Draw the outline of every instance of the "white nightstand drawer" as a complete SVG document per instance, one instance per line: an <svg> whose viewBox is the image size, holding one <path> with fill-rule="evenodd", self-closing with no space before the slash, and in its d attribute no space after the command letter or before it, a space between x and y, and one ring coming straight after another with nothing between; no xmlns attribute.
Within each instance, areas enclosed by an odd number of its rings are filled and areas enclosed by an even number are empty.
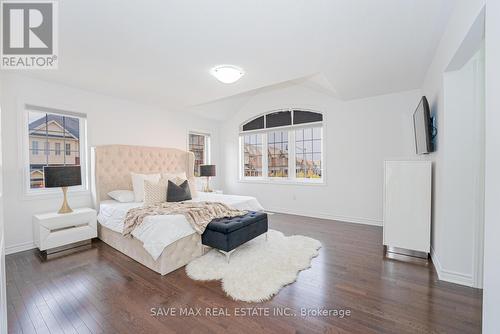
<svg viewBox="0 0 500 334"><path fill-rule="evenodd" d="M96 212L94 209L86 208L76 209L73 212L65 214L53 213L49 213L39 214L34 216L34 222L50 230L56 230L67 227L89 224L96 224Z"/></svg>
<svg viewBox="0 0 500 334"><path fill-rule="evenodd" d="M90 208L75 209L73 212L66 214L50 213L40 214L33 216L34 239L37 247L42 251L51 250L49 249L57 248L97 237L97 215L95 210Z"/></svg>
<svg viewBox="0 0 500 334"><path fill-rule="evenodd" d="M37 246L41 251L62 246L81 241L97 237L97 231L88 225L85 225L76 227L54 231L49 231L42 227L40 230L40 242Z"/></svg>

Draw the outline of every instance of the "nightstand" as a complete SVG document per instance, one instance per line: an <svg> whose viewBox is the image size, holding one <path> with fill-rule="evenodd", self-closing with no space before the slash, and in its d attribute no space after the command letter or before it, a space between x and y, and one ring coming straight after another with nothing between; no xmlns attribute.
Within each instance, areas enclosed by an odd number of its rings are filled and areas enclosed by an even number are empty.
<svg viewBox="0 0 500 334"><path fill-rule="evenodd" d="M55 212L35 215L33 217L33 227L35 244L45 257L51 257L62 252L67 253L68 250L74 251L79 250L84 246L90 245L91 239L97 237L97 217L96 210L89 208L75 209L72 213L60 214Z"/></svg>

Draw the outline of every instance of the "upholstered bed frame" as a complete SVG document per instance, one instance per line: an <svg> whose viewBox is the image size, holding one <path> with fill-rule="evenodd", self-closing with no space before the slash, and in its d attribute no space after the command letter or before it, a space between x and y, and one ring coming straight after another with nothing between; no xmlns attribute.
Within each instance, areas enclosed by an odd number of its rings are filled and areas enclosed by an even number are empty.
<svg viewBox="0 0 500 334"><path fill-rule="evenodd" d="M106 145L91 148L91 161L92 195L95 207L98 211L100 201L109 199L108 192L115 190L132 190L131 172L140 173L174 173L185 172L190 183L194 186L194 153L171 148L118 145ZM120 234L98 224L98 237L104 242L154 271L164 275L183 266L193 259L203 254L200 234L193 234L177 241L165 248L161 256L155 261L144 249L141 242L132 238L125 238Z"/></svg>

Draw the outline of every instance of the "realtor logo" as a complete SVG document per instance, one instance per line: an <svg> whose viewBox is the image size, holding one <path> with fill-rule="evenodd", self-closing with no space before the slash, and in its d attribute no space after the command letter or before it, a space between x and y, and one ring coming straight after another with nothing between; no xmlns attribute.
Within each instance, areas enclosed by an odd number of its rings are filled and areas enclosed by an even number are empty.
<svg viewBox="0 0 500 334"><path fill-rule="evenodd" d="M57 52L57 2L53 1L9 1L5 0L1 2L2 31L1 54L1 67L4 69L56 69L58 61Z"/></svg>

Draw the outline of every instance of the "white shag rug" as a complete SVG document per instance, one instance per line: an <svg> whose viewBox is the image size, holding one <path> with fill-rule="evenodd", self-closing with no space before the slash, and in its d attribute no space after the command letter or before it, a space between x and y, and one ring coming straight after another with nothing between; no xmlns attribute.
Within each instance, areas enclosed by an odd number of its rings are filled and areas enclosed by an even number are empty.
<svg viewBox="0 0 500 334"><path fill-rule="evenodd" d="M277 294L282 287L295 281L300 271L310 267L312 259L317 256L321 244L318 240L299 235L285 236L281 232L274 230L268 230L268 240L262 235L240 246L231 254L229 263L227 263L225 255L214 249L210 250L207 254L192 261L186 266L187 275L194 280L222 280L222 287L226 294L235 300L250 302L260 302L270 299L273 295Z"/></svg>

